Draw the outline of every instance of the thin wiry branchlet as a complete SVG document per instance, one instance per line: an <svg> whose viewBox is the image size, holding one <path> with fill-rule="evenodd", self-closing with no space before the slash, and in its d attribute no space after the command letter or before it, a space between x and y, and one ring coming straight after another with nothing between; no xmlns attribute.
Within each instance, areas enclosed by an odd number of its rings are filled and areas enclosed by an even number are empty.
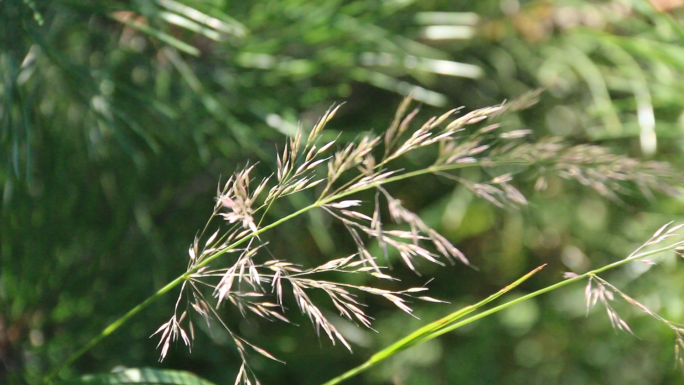
<svg viewBox="0 0 684 385"><path fill-rule="evenodd" d="M610 296L603 294L613 300L614 296L611 294L615 293L621 297L628 303L655 319L663 323L675 332L675 363L679 365L684 371L684 360L681 356L681 349L684 348L684 329L681 325L668 320L654 312L644 305L618 289L608 282L597 276L589 278L592 283L592 278L596 281L597 287L590 290L592 292L589 296L596 295L594 292L599 291L606 293L611 293ZM633 334L629 327L617 314L611 307L601 300L607 310L611 323L614 327L628 332ZM596 301L592 298L591 305L595 304ZM589 292L589 284L587 289ZM588 304L590 303L588 298Z"/></svg>
<svg viewBox="0 0 684 385"><path fill-rule="evenodd" d="M383 186L389 182L427 173L437 174L467 187L476 195L499 207L519 207L527 204L527 199L515 186L515 175L496 171L498 166L513 165L532 168L539 174L535 188L544 189L549 175L575 180L614 200L627 184L634 184L648 196L654 191L676 193L671 183L677 181L671 168L661 163L645 162L611 154L599 147L586 145L572 146L554 138L530 142L531 129L507 127L498 121L503 115L531 106L540 94L535 91L509 103L477 110L458 116L458 108L426 120L416 129L411 129L419 114L419 109L411 110L411 98L404 99L387 131L378 135L367 135L357 142L338 145L337 140L321 143L322 131L341 106L332 106L306 135L301 126L276 155L275 176L263 178L258 184L251 180L257 165L248 166L234 173L217 192L216 202L207 224L190 245L187 274L172 317L154 333L160 335L161 359L167 356L171 343L179 339L190 347L194 338L193 314L207 323L218 322L227 330L243 362L235 384L259 383L247 362L248 350L276 359L269 353L234 333L220 318L217 309L222 305L236 309L243 317L256 316L272 321L290 322L285 315L284 297L290 295L315 328L334 343L339 342L351 350L351 345L307 293L314 290L324 293L341 316L361 326L372 328L372 319L358 294L382 297L404 312L413 315L408 300L442 302L427 296L417 296L425 287L394 291L381 288L385 281L396 281L366 246L369 240L377 241L387 261L392 248L405 265L419 275L420 260L444 266L444 262L470 264L466 256L445 237L430 227L416 214L409 210ZM269 209L281 198L306 191L318 195L310 208L321 208L346 228L356 248L357 253L308 268L272 256L265 260L263 256L277 254L277 250L263 253L267 243L262 237ZM603 303L614 327L631 331L610 305L615 293L641 308L598 277L593 277L587 288L588 305ZM419 170L405 170L392 166L395 160L426 146L436 146L436 157L431 165ZM336 274L360 274L379 279L378 287L354 285L328 280ZM481 167L498 176L488 181L472 181L459 174L458 168ZM374 189L377 193L371 210L359 199L350 198L354 193ZM677 228L663 227L645 246L667 239ZM205 234L215 218L222 218L223 225L210 235ZM389 228L381 215L386 210L394 223L405 228ZM675 329L678 347L684 348L683 329ZM185 302L188 307L181 312L178 307Z"/></svg>
<svg viewBox="0 0 684 385"><path fill-rule="evenodd" d="M653 311L646 306L597 275L594 274L589 277L585 290L585 294L587 311L598 303L601 303L605 308L612 326L616 329L622 330L634 335L628 324L617 313L609 303L615 300L616 295L620 297L625 301L636 308L655 319L661 322L674 331L675 335L675 364L680 366L684 372L684 359L681 355L681 352L684 347L684 327L680 324L668 320ZM662 242L672 237L679 236L675 232L683 227L684 224L671 226L673 222L669 222L657 230L649 239L630 254L626 259L632 258L647 246L651 246ZM577 273L568 272L564 274L564 278L569 279L574 279L578 277ZM651 265L657 265L657 262L647 259L641 259L638 261ZM677 248L674 248L675 253L679 254Z"/></svg>
<svg viewBox="0 0 684 385"><path fill-rule="evenodd" d="M260 193L262 192L268 182L268 178L264 179L250 196L249 187L250 182L249 175L255 166L251 166L235 174L235 176L228 181L225 188L226 192L218 197L221 206L229 210L218 214L228 222L231 223L241 222L244 228L252 230L252 232L256 232L257 228L252 215L254 211L252 207Z"/></svg>
<svg viewBox="0 0 684 385"><path fill-rule="evenodd" d="M653 197L653 190L672 195L679 195L678 191L672 186L682 181L674 170L669 164L658 162L642 162L635 159L620 155L612 154L602 147L591 145L581 145L571 146L554 137L535 143L523 143L511 148L507 153L497 154L500 162L505 162L529 164L537 164L541 175L536 187L540 189L545 188L547 175L552 174L568 180L574 180L593 189L604 197L614 200L620 199L617 193L625 191L625 184L634 184L648 199Z"/></svg>
<svg viewBox="0 0 684 385"><path fill-rule="evenodd" d="M171 343L176 341L180 335L185 345L189 347L191 346L191 341L184 329L181 327L181 323L187 314L185 311L180 318L177 318L175 314L170 320L163 324L161 326L152 336L161 333L160 341L157 347L162 346L159 360L162 361L168 353Z"/></svg>
<svg viewBox="0 0 684 385"><path fill-rule="evenodd" d="M407 223L412 228L410 232L383 231L379 224L379 209L377 204L372 218L357 211L346 210L346 208L360 205L361 201L345 201L324 205L323 208L345 225L357 246L359 253L378 274L381 270L367 249L362 239L359 235L360 231L378 240L383 248L390 247L395 249L405 264L411 269L417 272L413 262L416 257L421 258L433 263L444 266L439 259L440 255L453 263L454 258L468 264L464 254L457 249L444 237L424 223L420 217L406 209L401 205L400 201L394 198L383 188L378 188L388 200L388 208L391 216L396 223ZM431 240L439 254L436 254L418 245L420 240ZM409 244L402 239L408 239Z"/></svg>
<svg viewBox="0 0 684 385"><path fill-rule="evenodd" d="M407 128L409 123L417 113L418 109L414 110L410 115L404 116L412 101L411 96L407 96L402 102L396 112L393 120L389 128L385 132L384 138L385 152L385 156L387 156L389 150L393 147L397 137L399 136L398 132L400 125Z"/></svg>
<svg viewBox="0 0 684 385"><path fill-rule="evenodd" d="M611 287L605 285L603 280L598 279L594 276L589 278L588 283L585 289L585 294L587 302L587 311L599 301L604 307L610 320L612 327L618 329L634 334L629 326L618 314L609 303L614 300L614 293ZM592 283L596 281L595 285Z"/></svg>

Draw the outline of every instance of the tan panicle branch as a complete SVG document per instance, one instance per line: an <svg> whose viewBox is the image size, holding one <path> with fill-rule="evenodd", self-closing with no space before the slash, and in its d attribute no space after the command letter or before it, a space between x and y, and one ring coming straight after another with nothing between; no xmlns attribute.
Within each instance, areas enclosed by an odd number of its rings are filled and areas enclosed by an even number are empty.
<svg viewBox="0 0 684 385"><path fill-rule="evenodd" d="M182 285L173 317L158 329L162 359L168 354L170 343L178 337L191 347L194 336L192 313L207 322L220 322L231 336L243 360L238 382L247 383L254 377L245 359L247 347L267 357L275 359L271 354L234 334L219 317L217 310L222 303L232 305L244 316L251 314L270 320L288 321L284 314L283 296L289 291L303 314L334 343L338 341L351 350L350 346L307 293L312 290L323 291L342 316L365 327L371 327L371 320L355 293L364 293L382 297L411 315L407 298L435 302L434 298L413 295L427 288L390 291L378 287L356 286L320 279L322 273L362 274L382 280L394 280L365 246L368 239L376 239L386 254L391 247L409 268L418 273L417 261L422 260L444 266L444 262L470 264L465 255L446 238L433 229L390 194L384 186L390 183L427 174L437 174L463 184L477 195L497 205L521 206L528 203L524 195L514 187L514 175L502 173L488 182L473 182L458 174L460 168L485 167L495 172L497 167L512 164L529 167L538 174L538 185L543 188L549 175L576 180L613 199L626 183L633 183L646 193L655 190L674 193L675 174L668 165L653 162L642 163L626 157L613 155L596 146L570 146L558 140L527 141L533 131L526 129L503 130L497 120L506 114L528 107L536 101L539 93L531 93L509 103L476 110L455 118L456 109L426 120L418 129L411 131L411 125L418 115L417 109L409 113L411 99L405 99L385 135L366 137L338 148L336 140L320 145L321 132L341 106L332 106L306 136L300 129L277 155L275 177L266 177L257 183L252 180L256 164L237 171L217 192L216 203L204 229L190 246L187 271L108 327L49 376L48 380L148 305L178 285ZM265 232L316 208L321 208L348 229L358 253L311 268L296 266L287 260L262 258L261 251L267 243L262 237ZM313 191L317 185L317 197L312 204L270 223L266 221L270 208L280 199L291 194ZM416 170L403 170L392 167L393 161L413 151L435 145L437 154L432 165ZM377 195L372 212L363 211L363 202L347 197L373 188ZM409 228L387 230L380 216L382 203L383 199L392 220ZM215 218L223 218L227 229L221 227L205 239L205 233ZM178 307L183 302L188 306L181 311ZM235 257L218 260L227 254Z"/></svg>

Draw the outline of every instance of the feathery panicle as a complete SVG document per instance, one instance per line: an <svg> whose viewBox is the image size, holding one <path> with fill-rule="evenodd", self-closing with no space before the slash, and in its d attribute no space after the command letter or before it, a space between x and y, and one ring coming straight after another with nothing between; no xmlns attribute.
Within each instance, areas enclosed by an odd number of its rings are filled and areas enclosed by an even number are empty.
<svg viewBox="0 0 684 385"><path fill-rule="evenodd" d="M605 281L601 280L596 277L590 277L585 290L585 294L587 302L587 311L598 302L602 304L606 310L608 316L613 327L627 332L633 335L633 333L628 325L611 306L610 302L614 300L614 292L612 287L605 285ZM596 281L595 286L591 284Z"/></svg>
<svg viewBox="0 0 684 385"><path fill-rule="evenodd" d="M246 360L247 348L275 360L271 354L233 333L219 317L217 309L224 304L238 310L243 317L257 316L268 320L290 322L285 315L284 296L291 295L302 314L308 317L317 332L351 350L351 346L308 293L315 291L323 292L341 316L363 327L372 328L372 319L358 294L380 296L410 315L409 299L431 302L442 302L429 296L415 295L428 289L423 287L392 291L380 287L387 280L396 281L366 246L367 240L377 240L386 258L392 248L405 265L418 274L420 260L424 260L441 266L458 261L470 265L465 255L445 237L430 227L417 215L405 207L384 186L390 182L428 173L439 175L469 188L473 193L497 206L519 207L527 205L527 199L515 186L514 174L497 172L497 166L513 165L530 168L538 174L537 188L544 189L550 175L575 180L614 200L627 184L634 184L648 196L652 190L674 194L675 173L666 165L654 162L639 162L630 158L611 154L599 147L586 145L572 146L554 138L531 142L532 131L526 128L505 130L497 120L506 114L528 107L539 97L536 91L509 103L476 110L457 117L458 108L427 120L415 130L410 129L420 113L418 109L410 110L411 98L404 100L386 132L361 138L358 142L336 147L337 140L319 144L323 129L339 110L340 105L331 107L305 137L301 128L276 155L276 176L252 183L251 174L256 173L254 164L236 172L217 191L216 204L205 229L199 233L190 247L187 273L173 316L154 333L160 334L161 360L167 356L171 343L180 338L189 347L194 337L191 314L196 314L207 323L218 322L228 331L242 360L236 384L258 383ZM264 231L313 208L321 208L346 228L357 249L355 254L329 261L315 267L296 266L292 262L271 257L265 260L262 251L268 243L262 239ZM641 306L598 277L592 277L587 287L587 307L602 303L614 327L632 332L610 305L615 293L645 311ZM305 191L318 196L312 205L273 223L265 223L270 208L282 197ZM404 170L392 166L394 160L427 146L436 146L436 157L431 165L418 170ZM367 275L378 287L355 285L328 280L336 273ZM458 172L465 167L487 167L496 177L488 181L470 181ZM376 190L374 206L367 211L363 201L349 196L365 190ZM680 227L660 229L643 247L666 240ZM204 234L215 217L223 218L223 225L209 236ZM390 219L403 228L388 229L381 214L385 205ZM678 346L683 345L682 330L676 329ZM187 309L177 316L180 303L187 303ZM180 325L188 322L190 334Z"/></svg>
<svg viewBox="0 0 684 385"><path fill-rule="evenodd" d="M598 303L601 303L605 308L612 326L615 328L634 334L628 325L611 306L610 302L614 301L616 295L620 297L625 301L639 310L666 325L675 332L675 362L684 369L684 360L681 356L681 349L684 349L684 329L681 325L668 320L653 311L643 304L619 289L599 276L592 274L589 278L585 290L585 294L587 311ZM626 259L631 259L638 255L638 253L646 247L660 243L667 239L677 235L675 232L683 227L684 224L671 226L673 222L669 222L656 231L651 238L630 254ZM566 273L564 278L573 279L579 276L574 273ZM639 260L648 264L656 264L656 262L646 259ZM677 247L673 250L677 253Z"/></svg>

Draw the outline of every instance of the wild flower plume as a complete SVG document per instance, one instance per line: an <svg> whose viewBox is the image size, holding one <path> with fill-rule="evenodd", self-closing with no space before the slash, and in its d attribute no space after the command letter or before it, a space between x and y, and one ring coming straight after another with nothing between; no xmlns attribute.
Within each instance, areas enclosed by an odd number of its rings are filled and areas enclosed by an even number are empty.
<svg viewBox="0 0 684 385"><path fill-rule="evenodd" d="M476 110L458 117L455 109L428 120L412 131L419 110L409 111L411 99L404 100L389 127L383 134L366 136L354 143L321 142L321 132L341 106L330 108L306 135L301 129L277 154L275 176L255 182L250 175L257 165L248 166L236 172L217 191L216 204L205 229L217 225L212 219L224 219L213 234L207 236L203 230L190 247L188 267L174 314L155 334L160 334L161 360L167 355L172 341L180 339L189 347L194 337L192 312L205 322L219 322L228 331L243 361L236 383L251 383L256 380L246 358L248 348L270 358L275 357L236 334L218 317L217 308L223 305L235 307L244 318L253 315L270 320L289 322L285 314L284 296L292 296L302 314L309 318L317 332L352 351L351 346L309 294L316 291L323 293L341 316L361 326L371 328L372 322L358 294L381 297L411 315L410 300L441 302L428 296L417 295L428 288L417 287L391 291L382 288L383 280L395 280L366 246L369 240L376 240L383 250L393 249L408 268L418 273L418 260L441 265L460 263L471 265L465 255L453 243L426 224L419 216L405 207L385 186L391 182L425 174L435 174L462 184L478 196L498 206L519 207L527 204L527 199L515 186L514 174L497 172L497 167L512 164L529 168L538 177L537 188L544 188L550 175L575 180L613 199L631 182L649 194L653 190L673 193L674 172L664 163L644 163L622 156L613 155L597 146L571 146L556 138L529 142L532 131L528 129L502 130L501 117L533 105L539 93L531 93L509 103ZM264 251L267 246L266 231L311 209L322 209L347 229L356 247L357 253L312 267L302 267L278 255L278 250ZM317 196L311 205L279 220L267 223L269 209L281 198L310 189ZM609 306L614 290L596 276L588 289L589 304L600 302L606 307L614 326L630 330ZM393 161L427 145L436 147L434 163L418 170L404 170L393 167ZM331 273L366 274L377 287L350 284L329 280ZM470 181L458 171L468 167L489 168L497 176L488 181ZM350 196L366 190L376 190L374 206ZM381 215L384 206L393 222L406 227L388 229ZM187 303L187 309L180 309L180 303Z"/></svg>

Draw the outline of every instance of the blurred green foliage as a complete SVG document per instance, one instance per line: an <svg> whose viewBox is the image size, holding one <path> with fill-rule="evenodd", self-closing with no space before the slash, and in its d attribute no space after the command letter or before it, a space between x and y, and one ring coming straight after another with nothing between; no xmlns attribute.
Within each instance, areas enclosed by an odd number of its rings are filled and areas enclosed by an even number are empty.
<svg viewBox="0 0 684 385"><path fill-rule="evenodd" d="M386 128L402 96L411 93L424 104L421 114L428 116L462 104L470 109L498 103L540 86L548 89L538 106L520 114L508 124L534 129L538 137L561 133L576 142L596 142L622 153L665 160L681 165L684 100L684 32L677 9L661 14L646 0L602 1L425 1L239 1L145 0L130 1L4 0L0 9L0 181L3 190L0 218L0 383L34 382L123 313L184 271L186 248L211 211L216 183L246 163L260 161L258 172L269 175L275 163L275 149L302 124L309 127L333 102L348 102L330 124L331 135L351 140L361 132ZM421 267L423 278L395 265L406 286L420 285L431 276L431 296L449 300L453 305L415 305L421 322L369 298L377 334L340 322L340 328L354 344L355 355L317 338L305 319L294 317L300 327L241 318L236 311L224 308L229 324L288 364L284 366L254 355L252 364L263 383L317 384L363 361L368 355L431 320L485 297L542 262L551 265L519 290L521 294L558 281L565 270L584 271L624 257L666 221L681 219L684 209L677 198L648 199L637 192L626 192L623 202L609 202L579 185L552 179L546 192L535 193L531 181L517 181L532 203L525 211L504 211L476 198L466 189L432 177L392 186L395 195L458 245L480 269ZM585 318L583 287L570 287L409 350L357 380L370 384L670 384L683 382L673 363L671 331L626 304L615 306L640 338L613 332L605 315L593 311ZM79 360L65 375L107 372L116 367L160 367L191 371L218 384L233 381L240 362L220 328L200 330L192 354L178 348L160 365L150 335L166 318L175 298L169 297L153 306ZM654 267L635 265L608 274L608 280L674 322L684 317L683 270L673 255ZM270 250L279 257L309 265L354 251L339 229L317 213L270 235ZM277 217L307 203L304 195L273 211ZM484 170L468 177L487 179Z"/></svg>

